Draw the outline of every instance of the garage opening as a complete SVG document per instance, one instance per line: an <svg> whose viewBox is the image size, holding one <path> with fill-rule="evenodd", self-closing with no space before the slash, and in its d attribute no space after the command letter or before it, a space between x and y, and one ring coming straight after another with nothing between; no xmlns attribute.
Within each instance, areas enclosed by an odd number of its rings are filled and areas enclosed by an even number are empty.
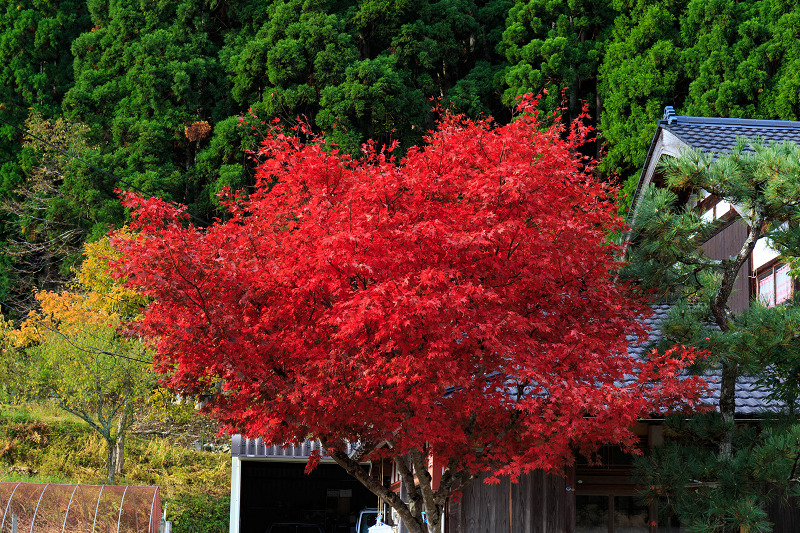
<svg viewBox="0 0 800 533"><path fill-rule="evenodd" d="M364 508L374 508L378 506L378 498L350 476L339 465L322 463L309 476L304 473L305 462L255 461L241 461L240 533L267 533L272 526L272 533L321 533L354 533L358 514Z"/></svg>

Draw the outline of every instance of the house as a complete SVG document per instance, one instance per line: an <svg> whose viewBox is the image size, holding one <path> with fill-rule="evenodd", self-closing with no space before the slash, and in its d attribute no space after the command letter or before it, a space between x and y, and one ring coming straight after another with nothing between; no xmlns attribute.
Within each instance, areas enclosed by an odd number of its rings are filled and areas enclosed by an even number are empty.
<svg viewBox="0 0 800 533"><path fill-rule="evenodd" d="M575 533L676 531L659 523L657 504L642 506L636 496L637 488L632 477L632 457L613 447L601 449L602 467L579 462L563 476L532 472L522 476L516 484L504 478L497 486L476 482L465 490L462 499L449 501L445 522L446 533L545 533L556 532ZM735 145L737 136L760 137L767 141L791 140L800 144L800 122L676 116L672 108L667 108L653 138L633 201L634 207L642 190L649 185L664 183L657 164L663 157L678 156L682 149L692 148L714 153L725 153ZM731 307L734 312L744 310L755 297L770 305L775 305L791 297L797 286L787 277L787 268L778 262L776 253L761 242L739 271ZM749 232L747 212L704 191L686 191L684 200L708 219L719 221L716 233L701 247L712 259L723 259L739 251ZM248 463L262 456L256 452L244 454L234 451L234 477L241 475L237 499L232 499L232 533L245 532L246 514L256 517L257 506L244 503L244 494L252 489L258 498L264 495L255 487L243 483ZM781 406L768 400L766 392L758 388L753 378L739 378L736 393L736 417L741 420L753 419ZM663 419L641 420L633 429L644 451L663 444ZM768 511L776 523L775 532L794 531L791 512L777 503ZM645 321L656 338L670 307L656 304L653 315ZM709 396L703 400L712 407L719 403L719 383L712 382ZM275 451L262 455L287 464L301 456L283 458ZM631 355L641 356L644 346L631 346ZM242 502L241 515L234 515L234 506L239 504L239 496ZM234 529L234 518L241 519L242 529ZM388 482L395 481L390 472Z"/></svg>
<svg viewBox="0 0 800 533"><path fill-rule="evenodd" d="M534 472L524 475L516 485L505 479L498 485L472 484L465 492L461 501L450 505L448 519L448 533L491 533L495 531L511 531L515 533L603 533L607 532L652 533L678 530L659 528L658 509L656 505L644 506L639 503L632 468L633 456L624 453L616 447L607 446L600 449L602 466L592 466L581 460L563 476ZM753 378L741 378L736 393L737 419L744 421L762 416L764 412L780 408L777 403L768 400L766 392L758 388ZM640 421L633 429L640 440L640 448L644 451L660 446L663 442L663 420L659 418ZM661 325L667 316L670 306L665 304L653 305L653 315L643 321L651 332L651 338L659 338ZM708 405L716 406L719 399L719 383L712 380L708 396L702 400ZM629 354L641 357L647 346L632 345ZM770 510L771 516L787 512L777 502L775 508ZM796 530L775 528L776 533Z"/></svg>
<svg viewBox="0 0 800 533"><path fill-rule="evenodd" d="M657 168L661 158L678 156L685 149L693 149L716 154L730 152L739 136L751 139L760 138L768 143L790 141L800 144L800 121L761 120L680 116L676 115L672 107L667 106L651 143L638 185L632 199L632 207L629 212L629 223L635 215L635 208L641 192L651 184L660 185L665 180ZM769 249L763 239L757 243L756 248L739 273L731 306L733 312L746 309L753 297L773 305L790 299L797 287L788 276L788 268L776 261L777 253ZM719 220L720 224L716 234L701 247L712 260L726 258L739 251L748 234L748 216L740 207L721 200L708 192L699 191L686 199L689 206L699 211L709 220Z"/></svg>

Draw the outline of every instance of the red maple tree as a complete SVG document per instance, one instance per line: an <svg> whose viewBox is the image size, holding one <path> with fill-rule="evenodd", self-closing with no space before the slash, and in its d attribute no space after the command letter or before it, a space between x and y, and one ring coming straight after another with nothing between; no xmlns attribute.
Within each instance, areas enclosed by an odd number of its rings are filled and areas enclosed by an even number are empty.
<svg viewBox="0 0 800 533"><path fill-rule="evenodd" d="M183 210L162 201L125 194L141 239L117 241L125 255L115 266L116 272L153 299L136 329L155 341L158 369L171 374L167 384L185 394L212 394L211 408L228 430L280 444L319 438L332 458L397 511L411 532L438 531L445 500L481 474L515 476L532 469L559 470L572 462L576 451L587 452L604 443L633 446L631 427L639 416L696 397L698 383L675 378L693 355L682 350L645 361L627 356L628 335L646 336L636 321L648 309L613 278L619 249L607 237L621 228L611 190L596 178L577 149L590 131L578 121L568 128L555 121L546 127L536 114L534 98L525 97L509 126L445 115L434 132L399 161L368 143L360 160L328 150L319 139L301 143L299 133L276 128L259 149L258 185L251 194L229 194L230 219L201 229L191 224ZM392 457L408 491L409 502L365 473L357 461ZM432 456L444 467L438 487L433 486L427 464ZM359 442L364 455L354 459L345 453L345 443Z"/></svg>

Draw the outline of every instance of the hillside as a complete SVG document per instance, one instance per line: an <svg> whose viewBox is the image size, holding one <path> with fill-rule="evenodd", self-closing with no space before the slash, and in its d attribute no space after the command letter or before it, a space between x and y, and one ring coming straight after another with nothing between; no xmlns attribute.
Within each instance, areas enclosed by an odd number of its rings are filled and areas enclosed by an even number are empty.
<svg viewBox="0 0 800 533"><path fill-rule="evenodd" d="M167 505L167 519L173 521L174 533L220 533L228 531L228 510L230 479L230 455L223 452L193 451L189 445L202 435L207 444L220 444L228 439L215 439L206 426L197 420L187 424L139 424L127 435L125 472L117 478L120 485L157 485L161 492L162 503ZM0 407L0 482L15 481L73 484L103 484L106 452L103 439L82 422L46 405L36 405L26 408L4 405Z"/></svg>

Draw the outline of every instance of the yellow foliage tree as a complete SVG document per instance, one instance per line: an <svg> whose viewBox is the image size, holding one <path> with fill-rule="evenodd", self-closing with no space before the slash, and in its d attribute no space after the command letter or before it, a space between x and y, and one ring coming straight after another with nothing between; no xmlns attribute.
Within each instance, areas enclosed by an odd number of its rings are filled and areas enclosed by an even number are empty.
<svg viewBox="0 0 800 533"><path fill-rule="evenodd" d="M150 355L138 339L130 339L118 333L123 319L131 319L146 301L142 296L121 286L121 281L109 278L104 265L117 254L109 245L108 238L84 246L84 260L76 276L74 290L59 292L43 291L35 294L39 307L31 312L18 328L12 330L6 327L4 341L8 347L4 352L4 358L14 359L15 367L25 369L16 375L17 388L38 399L46 398L55 401L59 407L79 417L101 434L108 444L107 481L113 484L116 474L121 471L124 458L124 435L132 422L134 402L155 385L155 379L150 370Z"/></svg>
<svg viewBox="0 0 800 533"><path fill-rule="evenodd" d="M134 317L147 303L146 298L135 291L123 286L122 282L109 276L107 270L107 264L109 260L116 260L120 258L120 252L111 246L108 237L95 242L84 244L84 260L76 274L77 283L83 288L83 292L92 308L124 319ZM135 234L126 229L115 232L115 239L133 239L137 238Z"/></svg>

